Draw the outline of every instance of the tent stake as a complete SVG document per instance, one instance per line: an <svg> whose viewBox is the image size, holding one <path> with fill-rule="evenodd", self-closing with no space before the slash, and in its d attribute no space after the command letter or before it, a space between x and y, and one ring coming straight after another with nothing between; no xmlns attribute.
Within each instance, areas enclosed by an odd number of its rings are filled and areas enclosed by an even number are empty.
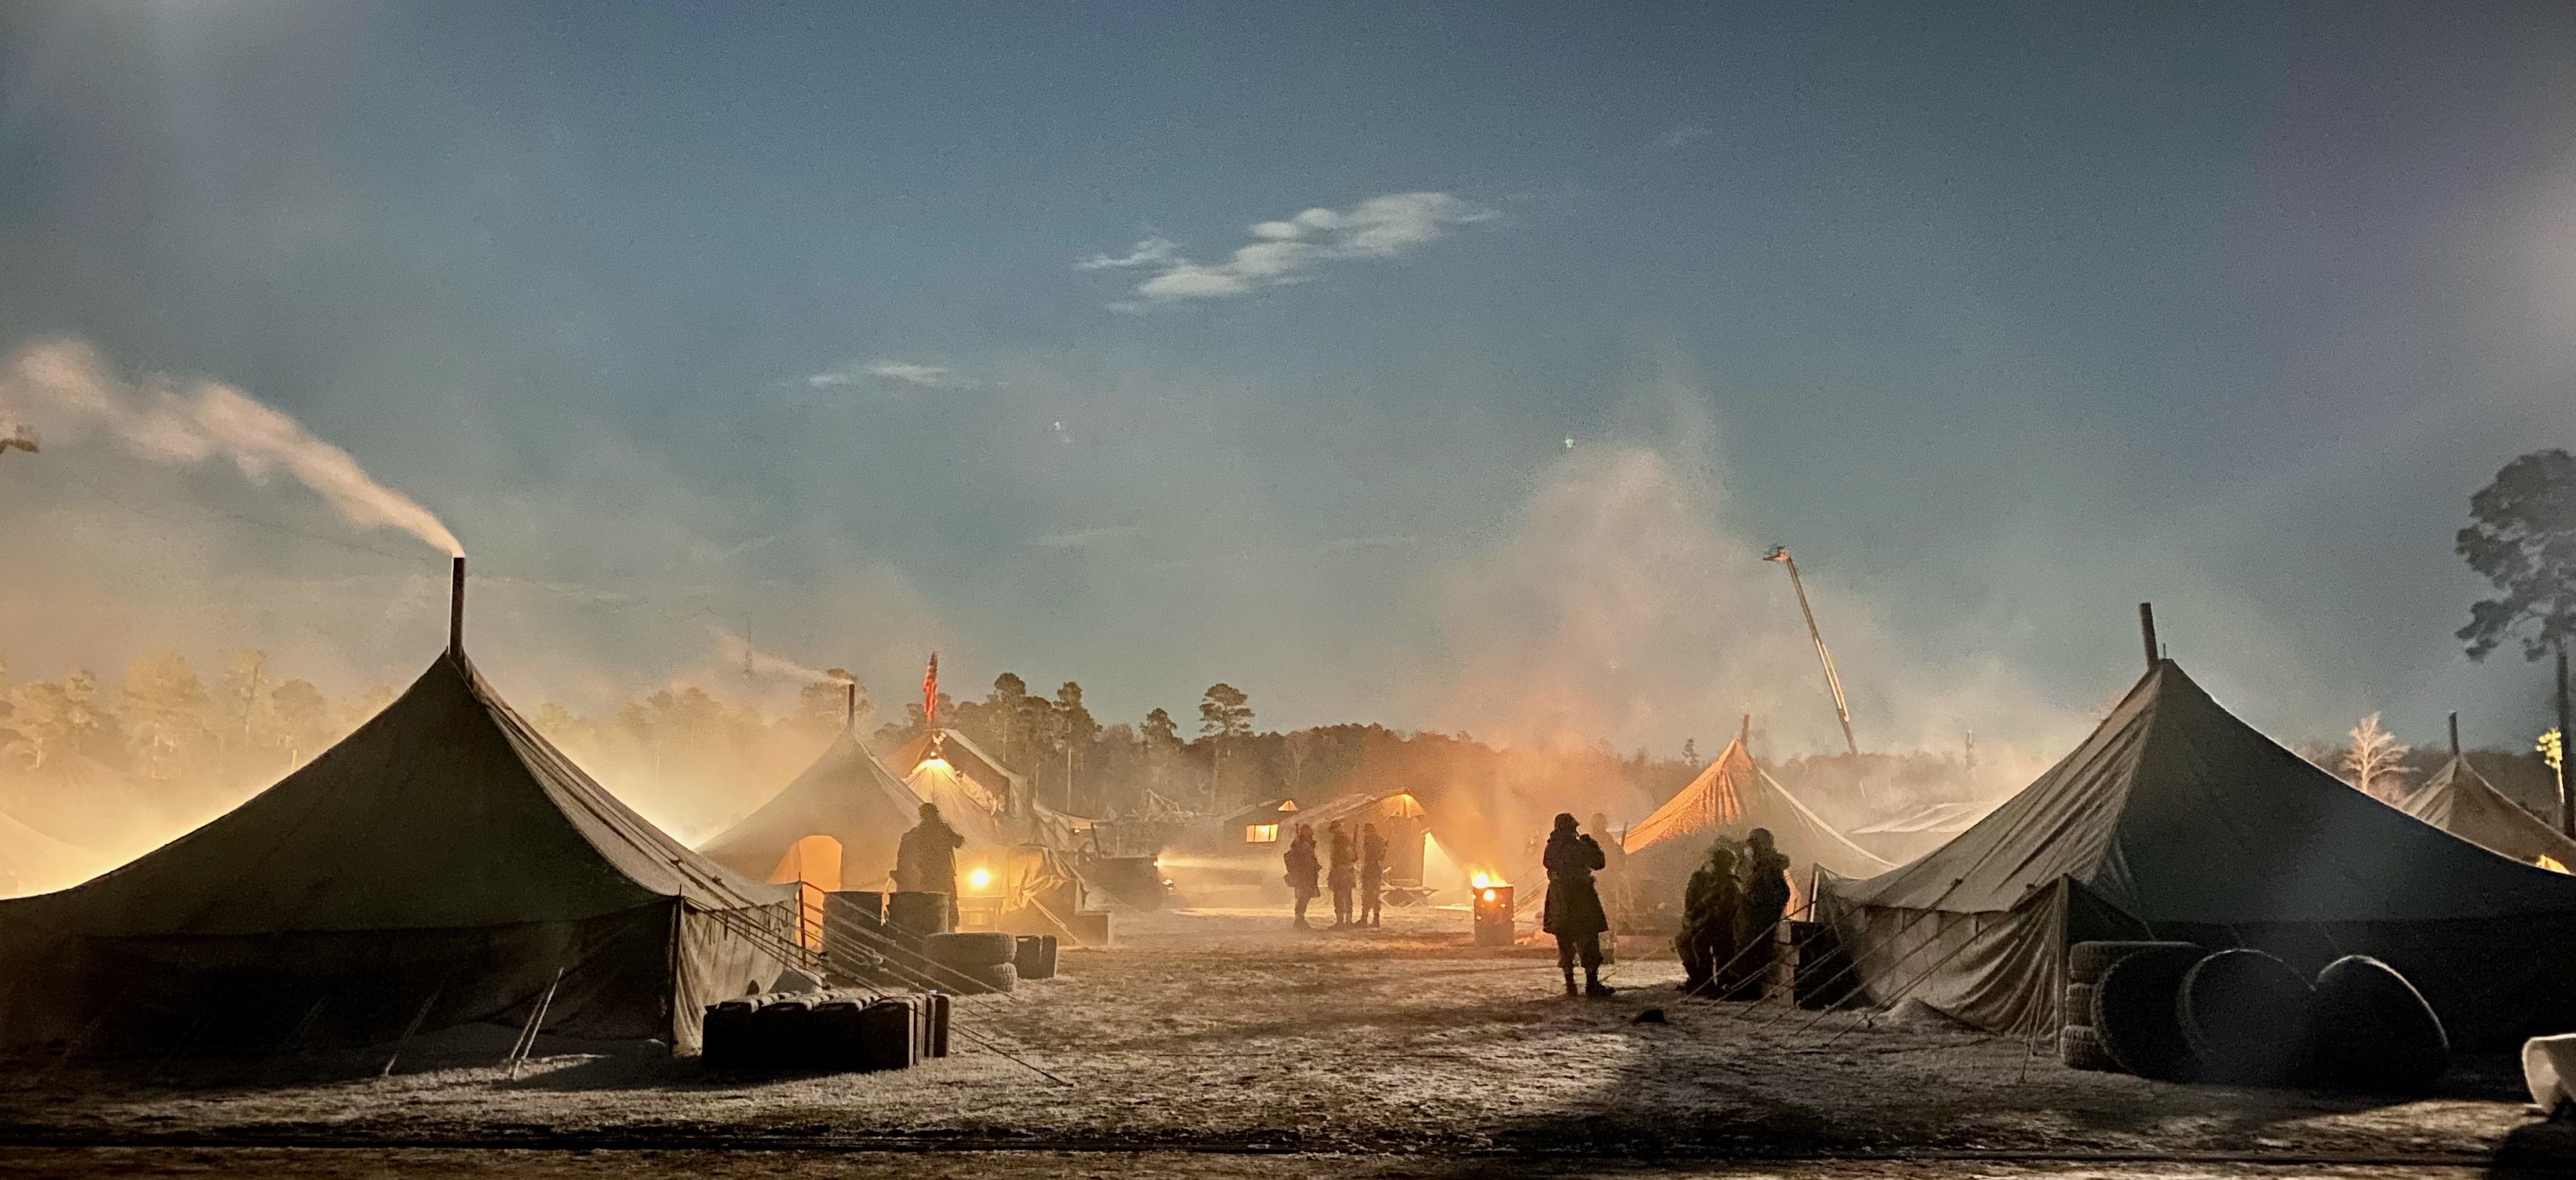
<svg viewBox="0 0 2576 1180"><path fill-rule="evenodd" d="M380 1079L389 1076L407 1042L423 1022L443 989L443 985L431 992L406 1028L379 1074ZM459 562L460 570L462 558Z"/></svg>
<svg viewBox="0 0 2576 1180"><path fill-rule="evenodd" d="M508 1074L509 1080L515 1080L523 1064L533 1049L533 1045L564 973L565 968L559 968L539 1003L532 1012L530 1020L513 1052Z"/></svg>

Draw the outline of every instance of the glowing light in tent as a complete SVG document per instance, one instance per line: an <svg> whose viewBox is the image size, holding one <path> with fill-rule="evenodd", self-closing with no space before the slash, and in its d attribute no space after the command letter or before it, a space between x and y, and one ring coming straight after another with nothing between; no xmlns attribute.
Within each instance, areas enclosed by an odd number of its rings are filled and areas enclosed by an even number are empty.
<svg viewBox="0 0 2576 1180"><path fill-rule="evenodd" d="M968 886L973 889L982 890L991 884L993 877L991 872L987 869L978 867L970 872L967 879Z"/></svg>
<svg viewBox="0 0 2576 1180"><path fill-rule="evenodd" d="M1247 825L1245 839L1246 843L1274 843L1278 840L1280 824L1263 824Z"/></svg>

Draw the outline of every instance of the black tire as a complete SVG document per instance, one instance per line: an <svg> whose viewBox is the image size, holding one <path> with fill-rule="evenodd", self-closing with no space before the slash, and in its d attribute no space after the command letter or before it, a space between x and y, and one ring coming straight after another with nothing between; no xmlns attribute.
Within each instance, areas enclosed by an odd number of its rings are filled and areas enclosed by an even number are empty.
<svg viewBox="0 0 2576 1180"><path fill-rule="evenodd" d="M1008 962L956 969L958 978L948 981L945 989L959 995L973 995L995 993L1009 993L1015 990L1018 976L1014 965Z"/></svg>
<svg viewBox="0 0 2576 1180"><path fill-rule="evenodd" d="M2314 1006L2313 989L2306 976L2264 951L2240 948L2209 954L2185 973L2177 1002L2177 1016L2187 1042L2201 1065L2201 1080L2268 1087L2287 1083L2298 1071Z"/></svg>
<svg viewBox="0 0 2576 1180"><path fill-rule="evenodd" d="M760 1003L751 999L733 999L710 1006L704 1012L701 1036L701 1064L710 1069L735 1069L747 1067L754 1058L752 1018Z"/></svg>
<svg viewBox="0 0 2576 1180"><path fill-rule="evenodd" d="M2188 943L2165 941L2090 941L2074 943L2068 950L2068 980L2070 984L2096 984L2112 965L2125 956L2140 951L2192 946Z"/></svg>
<svg viewBox="0 0 2576 1180"><path fill-rule="evenodd" d="M2119 1062L2109 1054L2094 1029L2090 1025L2072 1024L2062 1028L2059 1033L2059 1046L2062 1063L2073 1069L2102 1072L2123 1072Z"/></svg>
<svg viewBox="0 0 2576 1180"><path fill-rule="evenodd" d="M934 962L951 969L984 967L1013 962L1017 943L1013 935L996 932L965 932L933 935L924 940L924 954Z"/></svg>
<svg viewBox="0 0 2576 1180"><path fill-rule="evenodd" d="M2067 986L2062 1015L2062 1023L2069 1025L2090 1025L2095 1004L2096 983L2072 983Z"/></svg>
<svg viewBox="0 0 2576 1180"><path fill-rule="evenodd" d="M2204 956L2199 947L2182 944L2131 951L2111 965L2096 985L2092 1026L2108 1053L2128 1072L2156 1080L2178 1082L2195 1080L2199 1068L2177 1019L2177 1002L2183 978Z"/></svg>
<svg viewBox="0 0 2576 1180"><path fill-rule="evenodd" d="M2450 1047L2442 1021L2413 985L2386 963L2364 956L2347 956L2330 964L2317 976L2314 1008L2307 1044L2310 1078L2323 1087L2396 1095L2421 1094L2431 1089L2449 1068Z"/></svg>

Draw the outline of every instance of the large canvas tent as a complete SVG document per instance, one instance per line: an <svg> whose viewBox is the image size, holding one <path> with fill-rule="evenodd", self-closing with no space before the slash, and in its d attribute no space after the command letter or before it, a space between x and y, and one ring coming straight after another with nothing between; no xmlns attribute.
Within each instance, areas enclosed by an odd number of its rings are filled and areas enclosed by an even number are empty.
<svg viewBox="0 0 2576 1180"><path fill-rule="evenodd" d="M2505 856L2526 863L2552 862L2563 871L2576 867L2576 840L2571 840L2499 792L2462 757L2454 756L2418 791L2407 799L2402 808L2411 816Z"/></svg>
<svg viewBox="0 0 2576 1180"><path fill-rule="evenodd" d="M823 835L838 843L840 854L839 888L872 888L890 875L901 836L918 822L919 796L887 770L864 745L855 730L846 726L809 767L757 810L699 847L702 854L735 871L759 880L779 880L783 860L804 837Z"/></svg>
<svg viewBox="0 0 2576 1180"><path fill-rule="evenodd" d="M694 1050L704 1005L775 980L792 920L787 891L747 880L683 847L617 801L535 732L451 648L385 710L309 764L228 813L115 871L64 892L0 903L0 1045L19 1047L62 1041L86 1051L173 1047L256 1053L320 1044L361 1044L478 1022L516 1023L550 992L546 1031L581 1037L659 1041Z"/></svg>
<svg viewBox="0 0 2576 1180"><path fill-rule="evenodd" d="M1826 880L1822 900L1871 1000L1885 1004L1912 997L1990 1031L2039 1034L2056 1026L2068 944L2079 940L2155 938L2264 949L2309 972L2344 954L2370 954L2393 964L2421 989L2462 1046L2494 1046L2526 1033L2576 1028L2576 879L2510 861L2425 824L2338 781L2233 717L2169 660L2159 660L2084 743L2043 776L1944 847L1904 867L1865 881Z"/></svg>
<svg viewBox="0 0 2576 1180"><path fill-rule="evenodd" d="M1770 830L1779 851L1790 859L1793 889L1802 903L1816 868L1848 877L1869 876L1895 867L1845 838L1750 758L1740 734L1686 785L1621 837L1629 874L1638 889L1678 902L1681 885L1717 838L1740 842L1756 827Z"/></svg>

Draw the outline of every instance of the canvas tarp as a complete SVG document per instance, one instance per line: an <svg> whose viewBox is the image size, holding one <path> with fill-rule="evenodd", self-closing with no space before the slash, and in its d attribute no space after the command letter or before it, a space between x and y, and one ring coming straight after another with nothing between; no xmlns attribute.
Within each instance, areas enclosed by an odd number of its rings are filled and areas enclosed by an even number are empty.
<svg viewBox="0 0 2576 1180"><path fill-rule="evenodd" d="M703 844L698 851L719 863L753 879L769 880L792 845L806 836L825 835L840 844L841 888L873 888L890 876L901 835L917 823L921 798L882 765L849 727L844 729L807 769L750 815Z"/></svg>
<svg viewBox="0 0 2576 1180"><path fill-rule="evenodd" d="M1851 830L1852 840L1892 864L1901 864L1933 851L1973 825L1991 809L1992 802L1947 801L1926 805L1903 814Z"/></svg>
<svg viewBox="0 0 2576 1180"><path fill-rule="evenodd" d="M2454 757L2402 805L2407 814L2514 860L2537 864L2545 857L2563 869L2576 868L2576 840L2571 840L2499 792L2463 758Z"/></svg>
<svg viewBox="0 0 2576 1180"><path fill-rule="evenodd" d="M1864 881L1828 879L1823 900L1872 1000L1883 1004L1912 997L1995 1032L2041 1033L2055 1026L2066 944L2092 938L2161 938L2264 949L2309 972L2344 954L2373 954L2403 971L2443 1016L2456 1042L2477 1047L2576 1025L2576 879L2515 863L2426 825L2343 784L2230 715L2170 661L2159 661L2076 751L1966 832L1917 862Z"/></svg>
<svg viewBox="0 0 2576 1180"><path fill-rule="evenodd" d="M0 904L0 1046L76 1039L100 1051L187 1043L210 1051L273 1052L292 1044L364 1043L471 1022L520 1018L553 986L547 1030L575 1036L662 1040L683 1050L695 1047L702 1004L776 977L791 920L786 891L742 878L679 845L600 788L499 699L460 655L445 654L385 710L308 765L226 814L121 868L70 890Z"/></svg>

